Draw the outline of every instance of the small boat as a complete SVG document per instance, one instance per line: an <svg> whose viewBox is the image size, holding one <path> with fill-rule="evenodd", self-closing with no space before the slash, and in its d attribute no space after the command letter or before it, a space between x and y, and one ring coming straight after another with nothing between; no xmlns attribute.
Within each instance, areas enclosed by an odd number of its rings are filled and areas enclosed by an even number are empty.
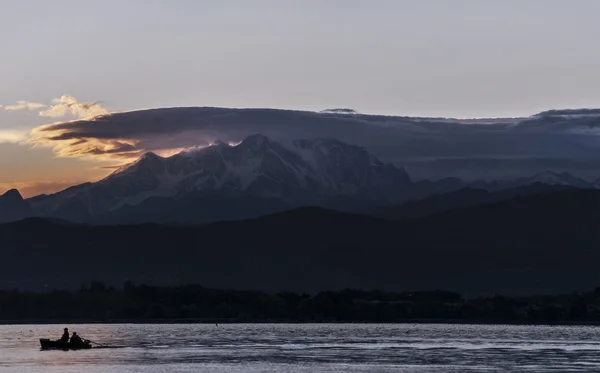
<svg viewBox="0 0 600 373"><path fill-rule="evenodd" d="M53 349L66 350L70 350L91 349L93 345L86 341L80 344L75 344L66 342L58 341L47 339L40 339L41 349L44 350Z"/></svg>

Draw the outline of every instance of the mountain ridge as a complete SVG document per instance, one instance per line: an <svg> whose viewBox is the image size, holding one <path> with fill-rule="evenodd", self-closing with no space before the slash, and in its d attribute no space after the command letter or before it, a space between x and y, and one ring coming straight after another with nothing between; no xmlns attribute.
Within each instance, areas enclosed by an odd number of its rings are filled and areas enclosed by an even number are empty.
<svg viewBox="0 0 600 373"><path fill-rule="evenodd" d="M262 134L254 134L235 144L217 141L210 146L189 148L167 158L148 151L135 161L122 166L100 181L80 184L51 195L41 195L26 200L30 210L25 216L33 215L94 224L136 224L144 222L198 224L212 221L245 219L302 206L319 206L349 212L362 212L386 206L398 206L408 202L469 188L496 192L536 185L541 189L563 186L584 189L598 189L600 184L583 180L565 172L547 171L512 180L480 181L467 182L457 178L447 178L436 181L412 181L405 169L382 161L362 146L351 145L336 139L323 138L275 141ZM432 206L422 209L421 215ZM473 198L469 205L481 197Z"/></svg>
<svg viewBox="0 0 600 373"><path fill-rule="evenodd" d="M575 291L595 286L600 280L596 266L600 253L595 249L600 243L600 191L573 189L518 197L494 203L441 212L403 221L393 221L357 214L349 214L316 207L306 207L246 220L210 223L198 226L177 226L150 224L121 226L69 225L53 223L38 224L39 220L26 220L0 226L0 286L17 283L28 286L78 287L82 282L97 280L120 284L127 280L148 284L199 283L209 287L251 288L268 291L316 291L349 288L393 290L437 288L441 283L448 289L471 295L502 293L506 294ZM74 270L57 275L55 267L66 266Z"/></svg>
<svg viewBox="0 0 600 373"><path fill-rule="evenodd" d="M411 181L405 170L383 162L363 148L332 139L297 140L285 145L271 140L265 136L258 134L247 138L239 144L231 145L222 142L203 148L185 151L169 157L161 157L153 153L147 153L134 162L118 169L102 180L84 186L67 197L64 192L57 204L51 203L52 195L32 200L34 207L40 200L44 206L54 205L46 212L50 215L62 208L69 210L69 204L73 207L71 216L83 217L109 213L127 205L136 206L153 197L180 199L195 192L232 197L256 197L266 199L278 199L293 206L297 205L316 204L341 196L359 200L392 201L398 198L398 190L407 187Z"/></svg>

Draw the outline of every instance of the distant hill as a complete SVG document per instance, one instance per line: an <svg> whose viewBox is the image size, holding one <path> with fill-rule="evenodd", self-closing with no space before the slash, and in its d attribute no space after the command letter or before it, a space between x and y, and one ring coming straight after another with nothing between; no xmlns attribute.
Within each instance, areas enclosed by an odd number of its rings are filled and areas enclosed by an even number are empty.
<svg viewBox="0 0 600 373"><path fill-rule="evenodd" d="M0 223L19 220L29 217L34 216L34 212L29 203L24 200L18 190L12 189L0 196Z"/></svg>
<svg viewBox="0 0 600 373"><path fill-rule="evenodd" d="M532 184L491 192L484 189L478 189L469 187L446 193L433 195L422 199L405 203L398 206L381 208L378 210L373 210L371 214L383 218L395 220L404 220L418 218L442 212L498 202L521 196L549 193L556 191L571 190L577 189L568 185L550 185L537 182Z"/></svg>
<svg viewBox="0 0 600 373"><path fill-rule="evenodd" d="M120 284L127 280L150 284L199 283L205 286L253 289L268 291L288 290L309 292L350 288L395 290L443 288L467 294L513 294L552 293L590 288L600 283L600 273L597 268L600 257L600 190L568 190L530 196L518 197L495 203L448 211L421 218L397 222L362 215L341 213L320 208L303 208L248 220L193 226L169 226L150 224L123 226L88 226L59 224L38 219L29 219L0 226L0 286L5 287L77 287L83 282L95 279Z"/></svg>

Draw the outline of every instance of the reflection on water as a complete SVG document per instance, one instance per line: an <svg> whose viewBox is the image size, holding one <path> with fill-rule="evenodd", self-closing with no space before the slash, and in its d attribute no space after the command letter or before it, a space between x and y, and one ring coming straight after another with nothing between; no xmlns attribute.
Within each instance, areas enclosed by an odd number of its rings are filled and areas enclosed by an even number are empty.
<svg viewBox="0 0 600 373"><path fill-rule="evenodd" d="M295 372L382 372L517 371L521 372L588 371L600 370L600 327L563 327L444 325L393 325L371 324L345 325L324 324L300 325L240 324L206 325L128 325L68 325L70 331L76 331L84 337L107 345L107 347L78 351L40 351L38 338L60 338L63 326L0 326L0 372L197 372L255 372L272 371Z"/></svg>

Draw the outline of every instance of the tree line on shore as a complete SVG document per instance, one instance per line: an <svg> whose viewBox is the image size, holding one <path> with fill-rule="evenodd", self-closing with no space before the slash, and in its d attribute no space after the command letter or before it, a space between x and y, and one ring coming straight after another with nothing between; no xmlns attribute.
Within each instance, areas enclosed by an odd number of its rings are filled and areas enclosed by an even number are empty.
<svg viewBox="0 0 600 373"><path fill-rule="evenodd" d="M198 321L221 320L235 322L406 322L425 321L511 323L600 323L600 287L591 292L556 295L511 297L498 295L489 297L464 298L458 293L440 290L408 292L394 292L355 290L329 291L316 294L305 294L282 292L273 294L255 291L205 288L199 285L161 286L137 285L127 281L121 290L99 282L93 282L76 291L58 291L38 293L9 290L0 291L0 320L7 321L53 322L74 321L100 322L123 321L137 322L169 320L194 320Z"/></svg>

